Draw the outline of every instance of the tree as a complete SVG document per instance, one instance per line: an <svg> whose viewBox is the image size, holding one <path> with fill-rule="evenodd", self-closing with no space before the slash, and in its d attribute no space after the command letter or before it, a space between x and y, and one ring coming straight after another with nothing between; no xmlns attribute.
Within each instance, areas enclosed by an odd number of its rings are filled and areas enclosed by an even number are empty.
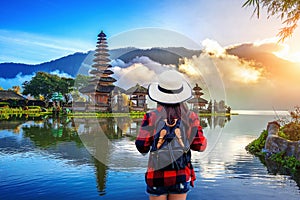
<svg viewBox="0 0 300 200"><path fill-rule="evenodd" d="M79 89L84 87L88 85L89 84L89 80L92 78L90 76L82 75L83 74L78 74L75 79L75 81L74 85L75 89L79 90Z"/></svg>
<svg viewBox="0 0 300 200"><path fill-rule="evenodd" d="M279 31L278 36L280 37L280 41L284 42L284 40L292 35L297 27L297 22L299 21L300 17L300 1L298 0L247 0L243 5L243 7L248 6L255 6L255 8L253 14L255 14L256 12L258 19L260 16L260 9L263 8L267 8L267 11L268 17L273 16L277 16L283 21L282 24L286 25Z"/></svg>
<svg viewBox="0 0 300 200"><path fill-rule="evenodd" d="M23 89L24 88L23 92L24 96L29 94L35 97L35 98L39 98L41 94L43 96L44 96L46 100L49 100L54 92L59 92L63 94L63 95L69 92L71 87L74 85L74 79L68 78L60 77L56 75L52 75L44 72L37 72L37 74L29 81L25 81L22 85Z"/></svg>
<svg viewBox="0 0 300 200"><path fill-rule="evenodd" d="M86 102L86 99L80 95L79 91L77 90L73 90L71 93L72 98L74 102Z"/></svg>

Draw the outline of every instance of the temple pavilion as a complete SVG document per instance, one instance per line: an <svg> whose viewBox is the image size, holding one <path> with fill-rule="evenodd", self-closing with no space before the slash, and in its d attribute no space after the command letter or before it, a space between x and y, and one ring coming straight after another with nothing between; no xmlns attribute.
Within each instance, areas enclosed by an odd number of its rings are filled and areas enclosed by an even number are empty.
<svg viewBox="0 0 300 200"><path fill-rule="evenodd" d="M194 97L192 99L188 100L188 103L192 104L192 108L193 110L197 110L201 111L206 110L205 107L208 102L208 101L204 99L201 96L205 93L201 92L202 88L198 86L197 82L196 85L193 89L193 95Z"/></svg>
<svg viewBox="0 0 300 200"><path fill-rule="evenodd" d="M133 87L129 88L126 92L126 94L130 96L130 110L139 111L143 111L147 110L146 97L147 93L148 95L148 90L144 87L138 84L137 84Z"/></svg>
<svg viewBox="0 0 300 200"><path fill-rule="evenodd" d="M87 87L82 88L78 91L90 97L90 101L95 105L94 109L101 111L111 111L112 106L111 104L113 96L125 92L125 90L114 85L117 80L110 76L114 73L110 69L112 66L109 64L111 60L109 58L109 53L107 42L106 35L102 30L98 35L98 39L94 56L95 56L94 63L92 66L93 69L89 72L91 76L90 83Z"/></svg>

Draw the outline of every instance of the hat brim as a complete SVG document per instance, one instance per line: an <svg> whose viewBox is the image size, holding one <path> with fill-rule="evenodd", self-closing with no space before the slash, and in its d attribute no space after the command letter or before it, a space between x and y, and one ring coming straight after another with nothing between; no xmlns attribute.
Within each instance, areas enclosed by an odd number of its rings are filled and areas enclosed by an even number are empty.
<svg viewBox="0 0 300 200"><path fill-rule="evenodd" d="M184 102L192 97L192 92L191 88L187 82L183 82L182 88L183 87L182 91L179 93L166 93L159 90L158 83L153 83L149 85L148 90L149 97L154 101L167 104L172 104Z"/></svg>

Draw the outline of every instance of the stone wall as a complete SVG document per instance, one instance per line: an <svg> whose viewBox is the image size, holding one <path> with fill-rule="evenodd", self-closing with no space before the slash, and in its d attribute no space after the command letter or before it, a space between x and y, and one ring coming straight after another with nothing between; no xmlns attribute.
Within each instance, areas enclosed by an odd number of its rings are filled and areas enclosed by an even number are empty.
<svg viewBox="0 0 300 200"><path fill-rule="evenodd" d="M285 152L284 156L295 156L296 159L300 161L300 141L291 141L278 136L278 134L280 126L278 123L278 122L273 121L275 122L269 122L267 128L268 134L265 145L265 151L272 154L274 153Z"/></svg>

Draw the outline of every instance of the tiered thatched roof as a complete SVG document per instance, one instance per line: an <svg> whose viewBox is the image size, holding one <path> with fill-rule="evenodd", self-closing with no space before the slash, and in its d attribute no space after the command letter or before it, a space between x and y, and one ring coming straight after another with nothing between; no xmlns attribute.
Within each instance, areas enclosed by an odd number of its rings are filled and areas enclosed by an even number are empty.
<svg viewBox="0 0 300 200"><path fill-rule="evenodd" d="M27 99L13 91L9 90L0 90L0 100L10 100L8 99L17 100L24 100Z"/></svg>

